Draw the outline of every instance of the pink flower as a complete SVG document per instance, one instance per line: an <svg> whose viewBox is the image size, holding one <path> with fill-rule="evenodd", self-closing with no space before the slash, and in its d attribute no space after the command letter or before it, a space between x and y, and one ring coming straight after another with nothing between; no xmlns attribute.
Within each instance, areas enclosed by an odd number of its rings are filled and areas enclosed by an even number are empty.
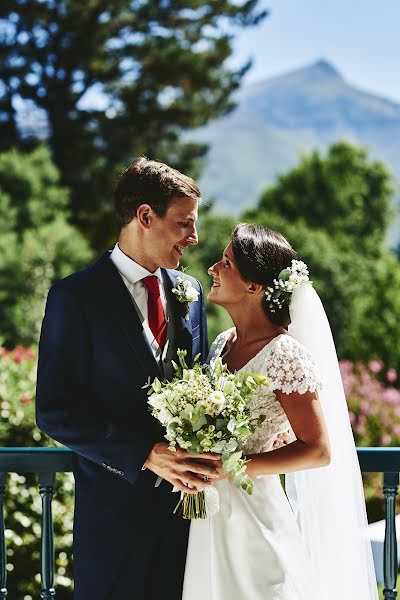
<svg viewBox="0 0 400 600"><path fill-rule="evenodd" d="M25 360L34 359L35 355L32 349L19 345L14 348L13 353L12 352L14 362L19 363Z"/></svg>
<svg viewBox="0 0 400 600"><path fill-rule="evenodd" d="M360 410L361 414L368 416L370 416L372 413L373 415L374 410L369 401L367 400L363 400L360 404Z"/></svg>
<svg viewBox="0 0 400 600"><path fill-rule="evenodd" d="M0 349L0 353L2 357L6 357L9 353L9 352L6 348L2 347Z"/></svg>
<svg viewBox="0 0 400 600"><path fill-rule="evenodd" d="M378 373L382 370L383 366L383 362L381 361L375 360L371 360L368 364L370 370L374 373Z"/></svg>
<svg viewBox="0 0 400 600"><path fill-rule="evenodd" d="M364 426L366 422L367 418L365 414L360 414L358 422L359 426Z"/></svg>
<svg viewBox="0 0 400 600"><path fill-rule="evenodd" d="M384 445L387 445L391 443L392 439L392 437L390 435L386 434L384 434L381 439L381 443Z"/></svg>
<svg viewBox="0 0 400 600"><path fill-rule="evenodd" d="M32 400L32 396L28 393L26 392L22 394L20 399L22 403L26 405L30 403Z"/></svg>
<svg viewBox="0 0 400 600"><path fill-rule="evenodd" d="M388 381L391 383L395 382L397 379L397 373L395 369L394 368L390 368L387 372L386 377L387 381Z"/></svg>
<svg viewBox="0 0 400 600"><path fill-rule="evenodd" d="M352 426L356 421L356 415L353 413L355 412L349 411L349 418Z"/></svg>
<svg viewBox="0 0 400 600"><path fill-rule="evenodd" d="M383 400L389 404L400 404L400 393L397 389L393 388L387 388L385 389L384 389L382 394Z"/></svg>

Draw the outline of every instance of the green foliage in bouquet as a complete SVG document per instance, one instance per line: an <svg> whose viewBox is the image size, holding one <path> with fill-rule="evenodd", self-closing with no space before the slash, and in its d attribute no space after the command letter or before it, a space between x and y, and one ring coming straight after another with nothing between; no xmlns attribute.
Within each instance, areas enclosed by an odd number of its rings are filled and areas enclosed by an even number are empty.
<svg viewBox="0 0 400 600"><path fill-rule="evenodd" d="M42 510L36 475L10 473L8 477L5 504L5 520L7 555L7 586L9 597L28 600L38 597L40 586L40 539L41 531L40 522ZM46 437L37 427L35 421L34 401L36 377L36 349L19 346L10 351L0 347L0 443L2 447L55 446L55 442ZM59 473L56 480L56 490L52 505L54 524L56 552L55 582L58 600L72 600L72 569L71 560L73 513L73 493L74 487L72 473Z"/></svg>
<svg viewBox="0 0 400 600"><path fill-rule="evenodd" d="M243 457L240 447L262 422L266 416L252 417L248 402L255 396L259 386L268 384L267 379L261 375L250 373L231 373L219 358L210 365L198 363L199 355L195 357L193 367L189 369L185 361L186 351L178 350L179 365L174 362L175 376L173 380L162 382L156 378L150 385L148 403L152 413L166 429L166 435L171 451L178 446L193 455L209 452L221 454L223 471L233 478L236 487L241 488L249 494L253 493L253 483L246 473L246 461ZM204 491L197 494L183 494L183 518L206 518L207 514L205 504Z"/></svg>

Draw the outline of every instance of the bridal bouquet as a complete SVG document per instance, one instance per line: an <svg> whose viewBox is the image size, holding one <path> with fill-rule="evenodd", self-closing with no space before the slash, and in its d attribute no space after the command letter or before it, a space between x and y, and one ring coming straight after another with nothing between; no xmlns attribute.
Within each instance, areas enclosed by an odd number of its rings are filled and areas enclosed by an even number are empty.
<svg viewBox="0 0 400 600"><path fill-rule="evenodd" d="M268 385L267 379L261 375L250 373L230 373L219 357L210 365L198 363L199 355L195 357L193 367L189 369L185 361L186 350L178 350L179 365L174 362L175 376L172 381L161 381L156 378L150 385L148 402L152 414L166 429L166 438L169 442L169 448L174 451L177 445L192 455L208 452L221 454L223 471L232 476L236 487L240 487L250 495L253 491L253 483L246 473L246 462L238 448L255 430L266 417L253 418L247 402L255 396L257 388L262 385ZM208 517L204 490L194 494L182 494L175 511L182 505L182 516L187 519Z"/></svg>

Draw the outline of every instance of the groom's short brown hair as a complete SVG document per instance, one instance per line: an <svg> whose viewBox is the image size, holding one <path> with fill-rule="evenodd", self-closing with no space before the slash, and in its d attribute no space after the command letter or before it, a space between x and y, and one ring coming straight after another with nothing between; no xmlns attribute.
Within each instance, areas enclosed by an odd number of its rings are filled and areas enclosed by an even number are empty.
<svg viewBox="0 0 400 600"><path fill-rule="evenodd" d="M200 191L193 179L183 174L164 163L149 159L143 156L133 160L130 164L118 177L114 194L114 204L117 222L121 228L131 222L136 215L138 207L142 204L148 204L161 218L165 214L171 201L178 197L189 197L200 201L201 197Z"/></svg>

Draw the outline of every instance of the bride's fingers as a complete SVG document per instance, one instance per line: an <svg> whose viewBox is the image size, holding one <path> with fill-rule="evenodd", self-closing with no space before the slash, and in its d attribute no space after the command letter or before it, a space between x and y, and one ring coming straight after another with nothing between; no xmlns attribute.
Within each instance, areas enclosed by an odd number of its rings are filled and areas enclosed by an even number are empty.
<svg viewBox="0 0 400 600"><path fill-rule="evenodd" d="M191 485L202 489L207 486L211 484L214 479L216 479L214 476L212 477L206 474L199 474L190 470L191 471L186 471L182 478L183 480Z"/></svg>
<svg viewBox="0 0 400 600"><path fill-rule="evenodd" d="M207 477L209 479L214 479L218 478L222 469L217 467L213 465L207 465L203 463L194 461L187 461L185 467L192 473L201 478Z"/></svg>

